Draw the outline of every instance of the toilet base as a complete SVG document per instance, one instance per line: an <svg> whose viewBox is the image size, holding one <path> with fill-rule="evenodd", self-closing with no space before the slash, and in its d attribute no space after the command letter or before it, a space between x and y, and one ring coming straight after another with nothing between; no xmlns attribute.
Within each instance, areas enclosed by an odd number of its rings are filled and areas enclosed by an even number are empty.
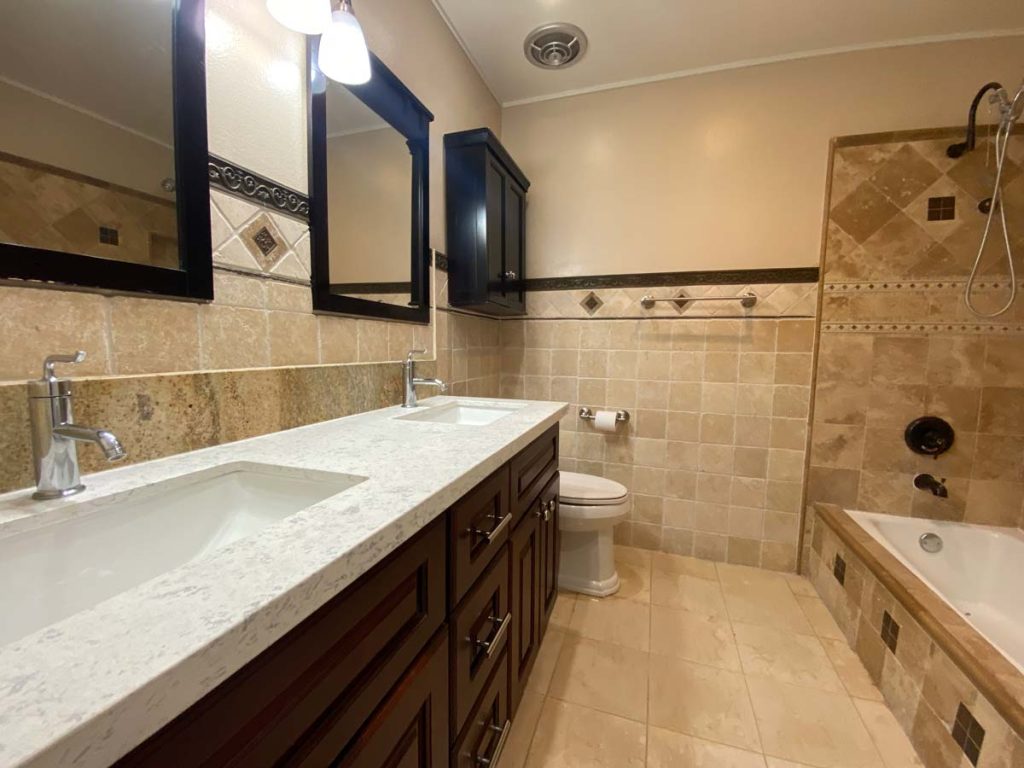
<svg viewBox="0 0 1024 768"><path fill-rule="evenodd" d="M593 596L606 597L614 594L619 590L620 582L614 559L613 530L611 526L606 526L602 530L592 531L561 531L561 546L558 585L561 589Z"/></svg>

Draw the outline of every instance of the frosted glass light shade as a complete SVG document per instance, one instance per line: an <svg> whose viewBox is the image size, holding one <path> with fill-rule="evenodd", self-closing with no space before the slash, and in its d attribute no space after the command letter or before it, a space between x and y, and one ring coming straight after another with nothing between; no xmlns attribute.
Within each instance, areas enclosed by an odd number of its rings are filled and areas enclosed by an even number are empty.
<svg viewBox="0 0 1024 768"><path fill-rule="evenodd" d="M331 9L330 0L267 0L266 5L269 12L274 19L284 26L294 31L309 35L322 34L331 25Z"/></svg>
<svg viewBox="0 0 1024 768"><path fill-rule="evenodd" d="M338 10L333 12L331 25L323 32L320 43L318 58L318 66L323 73L331 79L345 84L356 85L368 82L371 76L369 54L361 27L354 14L347 10Z"/></svg>

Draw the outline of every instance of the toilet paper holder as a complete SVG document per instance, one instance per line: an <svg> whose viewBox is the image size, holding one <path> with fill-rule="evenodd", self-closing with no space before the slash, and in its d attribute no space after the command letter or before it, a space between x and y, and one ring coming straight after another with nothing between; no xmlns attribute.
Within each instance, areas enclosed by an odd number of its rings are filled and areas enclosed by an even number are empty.
<svg viewBox="0 0 1024 768"><path fill-rule="evenodd" d="M595 419L595 415L592 409L588 407L581 407L578 414L580 419L587 420L591 420ZM616 422L623 423L629 422L631 417L629 412L626 410L618 410L616 413Z"/></svg>

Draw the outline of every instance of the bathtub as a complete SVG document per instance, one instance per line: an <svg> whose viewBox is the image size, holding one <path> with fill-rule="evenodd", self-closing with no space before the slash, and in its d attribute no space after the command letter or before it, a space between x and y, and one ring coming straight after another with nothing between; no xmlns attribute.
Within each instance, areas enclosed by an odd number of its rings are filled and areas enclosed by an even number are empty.
<svg viewBox="0 0 1024 768"><path fill-rule="evenodd" d="M850 517L906 566L978 631L1020 671L1024 673L1024 534L1020 530L904 517L847 510ZM926 533L936 533L943 541L942 550L933 554L924 550L918 540Z"/></svg>

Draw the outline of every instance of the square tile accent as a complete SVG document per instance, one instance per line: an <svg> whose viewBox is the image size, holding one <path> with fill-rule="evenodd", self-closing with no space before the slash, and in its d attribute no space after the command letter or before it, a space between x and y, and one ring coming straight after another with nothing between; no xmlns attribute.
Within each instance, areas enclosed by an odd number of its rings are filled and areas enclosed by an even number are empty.
<svg viewBox="0 0 1024 768"><path fill-rule="evenodd" d="M959 703L952 731L952 737L973 765L977 766L985 733L984 729L963 703Z"/></svg>
<svg viewBox="0 0 1024 768"><path fill-rule="evenodd" d="M594 292L589 292L580 303L582 307L586 310L588 314L593 315L604 303Z"/></svg>
<svg viewBox="0 0 1024 768"><path fill-rule="evenodd" d="M956 200L955 196L944 196L940 197L932 197L928 198L927 216L927 221L943 221L955 219L955 210Z"/></svg>
<svg viewBox="0 0 1024 768"><path fill-rule="evenodd" d="M239 238L252 257L263 271L270 271L287 253L286 240L269 215L265 212L260 214L242 229Z"/></svg>
<svg viewBox="0 0 1024 768"><path fill-rule="evenodd" d="M115 228L100 226L99 229L99 242L103 244L113 245L115 246L119 245L119 231Z"/></svg>
<svg viewBox="0 0 1024 768"><path fill-rule="evenodd" d="M835 556L833 566L833 575L840 585L845 585L846 565L845 560L837 553Z"/></svg>
<svg viewBox="0 0 1024 768"><path fill-rule="evenodd" d="M882 620L881 635L883 641L892 653L896 652L900 628L899 624L894 620L888 611L884 611Z"/></svg>
<svg viewBox="0 0 1024 768"><path fill-rule="evenodd" d="M253 239L257 246L264 255L267 255L277 247L277 242L274 237L265 226L256 232Z"/></svg>

